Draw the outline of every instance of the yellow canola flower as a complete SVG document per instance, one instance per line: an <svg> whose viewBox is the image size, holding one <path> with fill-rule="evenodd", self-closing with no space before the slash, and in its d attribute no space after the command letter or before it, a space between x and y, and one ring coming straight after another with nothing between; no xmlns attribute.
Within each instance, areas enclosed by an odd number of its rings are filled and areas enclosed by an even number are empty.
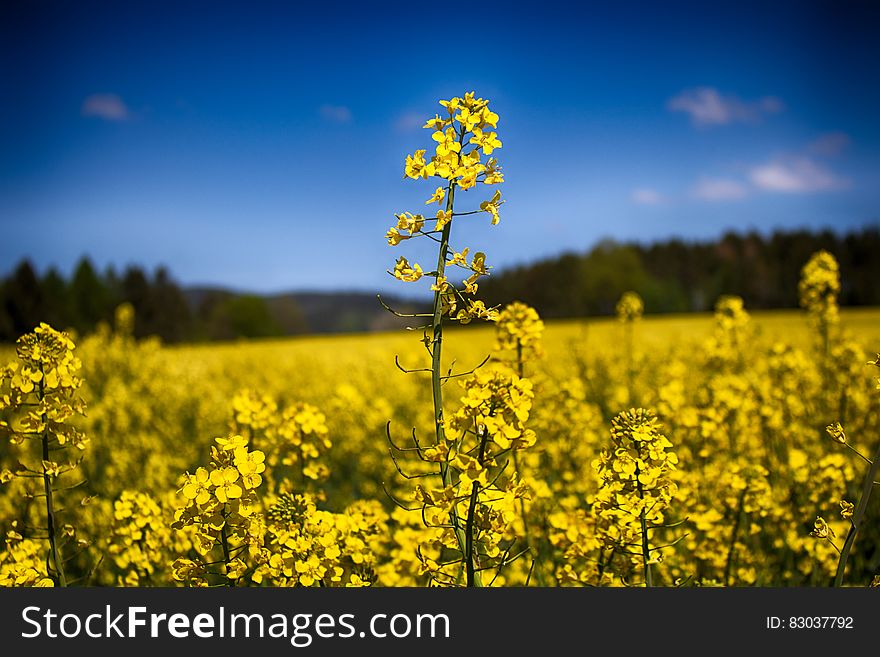
<svg viewBox="0 0 880 657"><path fill-rule="evenodd" d="M488 470L475 458L462 454L458 454L449 464L459 471L459 483L466 491L475 484L484 489L488 484Z"/></svg>
<svg viewBox="0 0 880 657"><path fill-rule="evenodd" d="M423 272L421 266L415 262L411 265L405 257L402 256L398 259L392 274L398 279L405 282L413 282L417 281L423 276Z"/></svg>
<svg viewBox="0 0 880 657"><path fill-rule="evenodd" d="M455 173L460 176L458 183L459 187L464 190L470 189L476 185L478 175L482 170L478 167L465 167Z"/></svg>
<svg viewBox="0 0 880 657"><path fill-rule="evenodd" d="M402 235L396 227L391 227L388 231L385 236L387 241L390 246L397 246L401 241L409 239L413 236L409 235Z"/></svg>
<svg viewBox="0 0 880 657"><path fill-rule="evenodd" d="M425 219L423 215L406 212L400 214L394 215L398 218L397 229L408 231L411 235L421 230L424 225Z"/></svg>
<svg viewBox="0 0 880 657"><path fill-rule="evenodd" d="M521 302L514 302L509 304L500 312L496 326L496 350L518 352L518 356L525 362L543 356L542 340L544 329L544 324L535 309Z"/></svg>
<svg viewBox="0 0 880 657"><path fill-rule="evenodd" d="M422 149L423 150L416 150L414 154L406 156L405 167L405 172L404 177L408 177L414 179L427 178L428 174L426 170L426 165L425 156L426 150Z"/></svg>
<svg viewBox="0 0 880 657"><path fill-rule="evenodd" d="M495 148L501 148L502 143L498 138L496 132L485 132L477 127L473 129L473 135L469 142L478 146L482 150L485 155L491 155Z"/></svg>
<svg viewBox="0 0 880 657"><path fill-rule="evenodd" d="M814 523L814 527L810 534L812 536L816 538L830 540L836 537L835 532L821 516L817 516Z"/></svg>
<svg viewBox="0 0 880 657"><path fill-rule="evenodd" d="M437 291L444 292L449 289L450 286L445 276L438 276L435 281L431 286L431 291Z"/></svg>
<svg viewBox="0 0 880 657"><path fill-rule="evenodd" d="M470 266L471 270L478 276L484 276L488 275L488 268L486 265L486 254L478 251L473 256Z"/></svg>
<svg viewBox="0 0 880 657"><path fill-rule="evenodd" d="M488 107L484 107L481 111L481 124L488 125L494 128L497 128L497 123L499 119L499 115L495 113L488 109Z"/></svg>
<svg viewBox="0 0 880 657"><path fill-rule="evenodd" d="M842 444L846 444L847 440L846 434L844 429L840 422L836 422L826 427L826 431L833 441Z"/></svg>
<svg viewBox="0 0 880 657"><path fill-rule="evenodd" d="M436 176L450 180L455 178L459 169L460 163L460 159L457 152L450 152L443 156L435 155L431 162L427 165L426 170L429 175Z"/></svg>
<svg viewBox="0 0 880 657"><path fill-rule="evenodd" d="M228 451L235 452L236 450L247 446L248 440L240 435L232 435L225 438L221 437L216 438L215 441L222 451Z"/></svg>
<svg viewBox="0 0 880 657"><path fill-rule="evenodd" d="M487 201L483 201L480 205L480 210L492 214L492 225L498 225L500 218L498 210L500 205L504 202L501 198L500 191L496 190L492 198Z"/></svg>
<svg viewBox="0 0 880 657"><path fill-rule="evenodd" d="M440 100L439 103L442 106L446 108L450 115L450 116L454 115L462 103L462 99L458 97L455 97L449 100Z"/></svg>
<svg viewBox="0 0 880 657"><path fill-rule="evenodd" d="M445 197L445 191L442 187L438 187L433 194L425 203L427 205L435 202L440 203Z"/></svg>
<svg viewBox="0 0 880 657"><path fill-rule="evenodd" d="M479 286L477 283L477 281L480 275L475 273L466 279L462 281L463 287L463 291L465 294L474 295L478 292Z"/></svg>
<svg viewBox="0 0 880 657"><path fill-rule="evenodd" d="M429 119L422 128L429 128L438 131L442 130L450 121L450 119L442 119L439 115L435 115L435 119Z"/></svg>
<svg viewBox="0 0 880 657"><path fill-rule="evenodd" d="M246 447L240 447L235 450L234 463L242 478L242 482L245 488L252 489L256 488L261 484L262 480L260 473L264 472L266 468L265 462L265 454L261 451L255 451L249 452Z"/></svg>
<svg viewBox="0 0 880 657"><path fill-rule="evenodd" d="M636 292L628 291L623 293L615 308L616 315L619 321L624 322L633 322L641 318L644 312L644 304L641 297Z"/></svg>
<svg viewBox="0 0 880 657"><path fill-rule="evenodd" d="M451 259L446 262L447 266L456 265L465 268L469 268L467 258L469 251L469 247L465 247L461 252L457 252L453 251L453 255Z"/></svg>
<svg viewBox="0 0 880 657"><path fill-rule="evenodd" d="M441 158L452 153L459 153L461 150L461 145L458 140L455 128L449 127L442 131L438 130L432 134L432 139L438 143L435 151L437 156Z"/></svg>
<svg viewBox="0 0 880 657"><path fill-rule="evenodd" d="M232 499L240 498L243 492L241 487L237 483L240 475L237 469L230 467L226 467L218 470L213 470L210 475L210 483L216 487L214 492L217 498L221 503L225 503Z"/></svg>
<svg viewBox="0 0 880 657"><path fill-rule="evenodd" d="M466 132L479 130L476 126L482 121L482 111L473 112L469 107L462 107L454 119L460 123Z"/></svg>
<svg viewBox="0 0 880 657"><path fill-rule="evenodd" d="M189 500L194 500L196 504L203 505L207 503L211 497L209 489L210 483L210 476L208 472L204 467L199 467L194 475L187 475L188 479L180 491L185 498Z"/></svg>
<svg viewBox="0 0 880 657"><path fill-rule="evenodd" d="M436 222L434 230L439 231L443 229L452 219L452 212L448 212L445 210L441 209L437 211L436 218Z"/></svg>

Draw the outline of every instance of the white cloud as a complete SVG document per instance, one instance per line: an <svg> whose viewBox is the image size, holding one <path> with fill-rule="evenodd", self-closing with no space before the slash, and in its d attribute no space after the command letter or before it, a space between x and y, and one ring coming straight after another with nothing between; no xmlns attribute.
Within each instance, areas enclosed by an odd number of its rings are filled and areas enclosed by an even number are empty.
<svg viewBox="0 0 880 657"><path fill-rule="evenodd" d="M646 188L639 188L632 191L631 196L632 202L642 205L659 205L665 202L665 197L654 189Z"/></svg>
<svg viewBox="0 0 880 657"><path fill-rule="evenodd" d="M772 161L751 168L748 175L751 182L754 186L764 191L790 193L805 193L840 189L849 186L849 181L836 175L824 165L806 157Z"/></svg>
<svg viewBox="0 0 880 657"><path fill-rule="evenodd" d="M326 104L319 107L319 112L322 118L330 122L341 124L346 124L351 122L353 117L351 110L345 106L339 106Z"/></svg>
<svg viewBox="0 0 880 657"><path fill-rule="evenodd" d="M738 181L730 179L702 177L691 190L692 196L699 199L709 201L722 201L742 199L748 195L748 190L746 186Z"/></svg>
<svg viewBox="0 0 880 657"><path fill-rule="evenodd" d="M124 121L129 120L132 116L130 111L122 99L115 94L101 93L88 96L83 102L81 108L81 113L83 116L99 118L110 121Z"/></svg>
<svg viewBox="0 0 880 657"><path fill-rule="evenodd" d="M765 97L756 101L746 102L733 95L723 96L717 89L710 87L699 87L684 91L668 101L667 108L674 112L683 112L689 115L693 124L697 126L724 125L736 122L754 121L767 114L777 113L783 110L783 103L776 97Z"/></svg>
<svg viewBox="0 0 880 657"><path fill-rule="evenodd" d="M831 157L838 155L851 143L850 137L845 133L837 131L825 134L813 141L807 148L810 152L820 156Z"/></svg>
<svg viewBox="0 0 880 657"><path fill-rule="evenodd" d="M405 112L397 117L394 123L395 129L401 132L409 132L420 128L424 125L425 121L424 117L420 114L415 112Z"/></svg>

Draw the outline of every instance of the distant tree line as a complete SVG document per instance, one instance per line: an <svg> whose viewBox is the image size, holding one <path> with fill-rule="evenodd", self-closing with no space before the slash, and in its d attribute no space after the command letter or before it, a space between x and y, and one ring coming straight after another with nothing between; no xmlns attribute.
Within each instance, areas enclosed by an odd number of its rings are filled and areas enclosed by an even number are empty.
<svg viewBox="0 0 880 657"><path fill-rule="evenodd" d="M721 294L741 295L750 309L787 308L797 307L800 270L814 251L825 249L832 253L840 263L842 283L841 305L880 305L880 228L873 226L841 235L833 232L781 231L765 236L755 232L726 234L717 241L692 242L675 239L647 244L604 241L585 254L570 253L493 274L480 288L486 303L499 304L520 300L534 306L544 318L557 318L612 314L616 302L624 291L635 290L643 297L647 312L709 311Z"/></svg>
<svg viewBox="0 0 880 657"><path fill-rule="evenodd" d="M112 267L99 274L88 258L82 258L68 280L52 267L40 277L28 261L22 261L8 277L0 281L0 341L12 341L41 322L49 323L57 328L72 329L81 334L91 332L100 321L111 321L116 307L123 302L130 302L135 310L135 335L139 337L157 335L167 342L263 337L303 332L307 329L295 307L286 306L280 322L269 310L266 300L256 295L243 295L220 291L200 294L194 299L173 281L167 269L159 267L150 275L135 265L118 274Z"/></svg>
<svg viewBox="0 0 880 657"><path fill-rule="evenodd" d="M571 253L495 273L481 285L481 296L490 304L505 304L516 299L534 306L544 318L564 318L612 314L621 293L633 289L643 297L647 313L708 311L721 294L741 295L750 309L796 307L799 272L814 251L826 248L840 263L842 283L841 305L880 305L880 229L876 226L846 233L797 231L777 232L770 235L727 233L718 241L692 242L675 239L646 244L602 241L587 253ZM111 321L116 306L127 301L135 307L135 336L157 335L168 342L264 337L320 332L377 330L396 325L371 294L322 293L263 296L212 289L182 289L162 266L150 274L135 265L118 274L112 267L99 274L88 258L82 258L68 279L52 267L40 276L28 261L22 261L0 284L0 341L10 342L42 321L83 334L92 331L99 321ZM420 307L404 300L392 300L401 309L411 313Z"/></svg>

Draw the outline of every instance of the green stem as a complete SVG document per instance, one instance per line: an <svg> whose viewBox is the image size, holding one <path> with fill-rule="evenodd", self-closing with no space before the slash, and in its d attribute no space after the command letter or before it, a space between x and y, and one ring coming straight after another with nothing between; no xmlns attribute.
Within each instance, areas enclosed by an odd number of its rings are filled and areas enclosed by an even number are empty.
<svg viewBox="0 0 880 657"><path fill-rule="evenodd" d="M441 381L443 326L442 290L438 289L434 292L432 322L432 347L431 351L432 361L431 373L432 383L432 396L435 424L435 445L445 444L445 432ZM444 276L448 255L452 221L450 220L443 228L440 240L436 278L437 282ZM450 514L459 549L466 560L467 538L461 527L457 509L454 505ZM440 463L440 474L444 488L452 485L452 473L447 460ZM446 209L447 214L453 213L455 185L452 181L448 186ZM475 581L480 581L479 573L475 573ZM472 568L474 564L466 564L466 568Z"/></svg>
<svg viewBox="0 0 880 657"><path fill-rule="evenodd" d="M480 488L479 483L475 481L472 486L466 522L465 551L466 581L467 587L481 587L482 583L479 578L475 568L476 561L474 541L474 527L477 501ZM488 432L484 430L481 439L478 458L478 462L482 465L485 458L485 450L488 439Z"/></svg>
<svg viewBox="0 0 880 657"><path fill-rule="evenodd" d="M640 513L641 539L641 545L644 564L644 574L646 587L653 587L653 575L650 563L650 552L645 508L643 508ZM641 482L638 480L639 472L637 467L636 474L637 488L640 500L644 500L644 494Z"/></svg>
<svg viewBox="0 0 880 657"><path fill-rule="evenodd" d="M646 520L644 510L640 513L640 518L642 541L642 554L644 562L644 572L646 587L653 587L653 576L650 561L649 562L650 557L648 544Z"/></svg>
<svg viewBox="0 0 880 657"><path fill-rule="evenodd" d="M57 585L63 587L67 586L58 544L52 484L51 479L43 464L43 478L47 518L47 530L50 547L50 560L54 572L49 574ZM42 446L42 458L44 462L50 461L48 419L44 411L41 417L43 432L41 440ZM40 404L44 403L45 395L45 376L43 375L39 383L39 396ZM44 375L42 364L39 371Z"/></svg>
<svg viewBox="0 0 880 657"><path fill-rule="evenodd" d="M840 553L836 572L833 584L834 587L840 587L842 584L847 561L851 549L864 518L868 503L880 466L880 444L879 442L870 467L864 479L862 489L857 508L851 520L851 525Z"/></svg>
<svg viewBox="0 0 880 657"><path fill-rule="evenodd" d="M477 587L474 554L474 529L475 511L479 488L479 483L473 482L466 522L465 547L466 587Z"/></svg>
<svg viewBox="0 0 880 657"><path fill-rule="evenodd" d="M445 439L445 432L443 418L442 391L441 386L441 363L443 332L442 309L442 291L438 289L434 294L432 329L432 393L435 421L436 444L442 444ZM451 226L451 222L445 225L442 232L437 269L437 280L444 276ZM454 189L451 185L447 203L447 211L451 211ZM442 471L444 485L448 485L448 466L444 465Z"/></svg>
<svg viewBox="0 0 880 657"><path fill-rule="evenodd" d="M223 512L224 523L221 529L221 543L224 560L224 575L226 579L226 587L234 587L234 582L228 577L230 558L230 553L228 543L226 512Z"/></svg>

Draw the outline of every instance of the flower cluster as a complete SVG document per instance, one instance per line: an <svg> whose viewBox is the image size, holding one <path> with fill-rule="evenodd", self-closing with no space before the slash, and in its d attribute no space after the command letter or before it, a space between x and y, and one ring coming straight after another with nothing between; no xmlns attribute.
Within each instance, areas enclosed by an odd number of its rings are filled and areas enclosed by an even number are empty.
<svg viewBox="0 0 880 657"><path fill-rule="evenodd" d="M420 514L411 512L405 508L398 506L390 513L386 540L387 546L380 561L375 568L377 584L383 586L423 586L431 583L430 574L422 567L425 560L440 561L442 547L436 545L436 528L425 526Z"/></svg>
<svg viewBox="0 0 880 657"><path fill-rule="evenodd" d="M825 326L833 326L839 322L839 311L837 301L837 297L840 291L840 277L838 264L833 255L823 250L814 254L802 269L798 288L799 292L800 305L808 311L814 320Z"/></svg>
<svg viewBox="0 0 880 657"><path fill-rule="evenodd" d="M603 451L593 464L598 480L598 490L593 503L593 510L596 517L598 534L606 547L629 554L634 563L640 563L646 568L659 558L658 548L650 546L648 532L664 526L664 514L678 488L671 476L678 462L676 454L670 451L672 444L661 432L661 425L652 411L639 408L621 412L612 421L610 449Z"/></svg>
<svg viewBox="0 0 880 657"><path fill-rule="evenodd" d="M328 436L329 432L324 414L317 408L307 403L301 402L288 406L281 415L280 421L276 429L277 441L275 445L282 465L297 469L300 474L300 484L305 484L307 480L321 481L329 475L329 467L320 459L332 445Z"/></svg>
<svg viewBox="0 0 880 657"><path fill-rule="evenodd" d="M436 142L435 153L428 161L425 157L426 150L417 150L413 155L406 158L405 176L414 179L426 179L430 177L438 177L454 183L463 189L469 189L479 182L490 184L502 182L503 177L495 159L491 157L485 164L481 160L481 154L488 156L502 145L493 129L497 128L498 116L488 108L489 101L476 97L472 91L463 96L439 101L444 108L446 116L437 115L426 122L425 127L433 130L432 139ZM438 202L444 198L439 189L427 203Z"/></svg>
<svg viewBox="0 0 880 657"><path fill-rule="evenodd" d="M14 445L22 446L26 442L38 444L37 455L29 455L22 449L21 457L12 470L4 469L0 473L0 482L7 483L16 478L24 481L25 495L31 499L38 495L44 498L45 514L41 517L49 544L48 575L57 585L66 586L64 563L76 555L62 556L62 549L73 543L78 550L88 543L77 539L72 525L61 526L59 520L58 495L60 491L68 491L83 484L83 480L61 486L60 478L77 469L88 441L82 432L71 424L74 417L84 415L85 402L79 391L83 381L78 375L82 363L74 354L75 345L69 336L41 323L34 331L23 336L16 342L16 354L18 358L0 371L0 437L6 438ZM73 456L68 455L71 447L75 450ZM37 488L31 485L39 481Z"/></svg>
<svg viewBox="0 0 880 657"><path fill-rule="evenodd" d="M53 587L56 583L47 574L45 555L40 541L23 538L20 533L11 530L6 533L4 550L0 552L0 587Z"/></svg>
<svg viewBox="0 0 880 657"><path fill-rule="evenodd" d="M474 370L463 373L441 373L444 322L455 321L465 325L475 320L497 321L500 313L475 297L481 278L490 274L485 253L465 247L460 249L451 245L452 226L457 216L489 214L491 226L500 223L499 209L503 202L499 191L479 203L478 209L455 211L455 192L503 182L503 175L492 153L502 145L495 130L500 117L489 109L489 102L470 93L440 103L445 113L427 121L424 127L433 130L432 138L436 143L434 154L428 159L424 149L406 157L403 177L414 179L441 178L444 182L426 199L426 205L438 204L433 227L426 231L426 216L407 212L395 215L398 221L385 236L392 247L416 236L426 237L439 244L436 269L429 271L401 255L390 274L403 282L413 282L425 277L432 278L433 312L398 316L432 318L424 327L423 343L431 360L431 368L420 368L431 373L435 441L429 446L420 445L413 433L414 448L402 451L392 442L391 456L398 471L405 476L396 459L395 448L404 454L414 451L419 459L438 468L436 473L421 473L415 478L439 476L442 488L418 487L415 494L427 530L438 529L438 536L418 551L422 571L436 584L454 584L459 580L448 571L458 565L467 586L480 585L480 560L495 560L497 575L507 558L499 554L494 534L507 533L505 511L483 499L482 492L496 485L497 476L489 479L489 469L498 467L492 445L504 445L504 451L525 446L534 438L500 406L483 409L483 403L495 394L487 388L478 393L477 388L495 385ZM473 383L465 402L471 412L456 416L448 425L444 418L442 384L451 378L471 374ZM515 477L506 481L505 503L524 497L526 488L515 482ZM458 558L440 563L433 559L448 548L457 552ZM458 288L447 273L461 269L467 274ZM460 432L458 440L446 437L447 427ZM532 392L521 389L516 404Z"/></svg>
<svg viewBox="0 0 880 657"><path fill-rule="evenodd" d="M526 427L533 396L531 381L505 371L478 370L462 382L464 393L460 407L449 420L449 429L456 434L437 445L418 450L423 461L437 464L448 474L446 486L435 488L418 485L413 496L420 506L425 524L437 530L430 544L435 555L458 555L445 560L432 556L426 551L419 551L423 571L435 585L475 584L481 571L494 571L492 581L498 581L503 567L513 562L512 553L518 537L515 521L521 510L521 501L529 497L529 488L514 472L506 473L508 457L535 444L535 433ZM462 582L462 568L466 571Z"/></svg>
<svg viewBox="0 0 880 657"><path fill-rule="evenodd" d="M267 455L267 463L275 474L270 482L288 488L294 486L301 488L311 481L322 481L329 475L329 468L321 458L332 445L325 415L317 408L307 403L297 402L288 405L280 411L277 403L269 396L247 388L236 393L232 403L232 426L234 430L248 437L251 448L261 447ZM277 481L278 475L287 476L289 482Z"/></svg>
<svg viewBox="0 0 880 657"><path fill-rule="evenodd" d="M161 583L157 576L166 574L162 563L156 560L156 556L166 553L172 548L174 540L165 512L158 502L146 493L125 490L113 505L113 523L110 535L107 539L107 552L121 573L118 577L117 584L127 586L141 586Z"/></svg>
<svg viewBox="0 0 880 657"><path fill-rule="evenodd" d="M630 291L626 291L618 301L615 307L615 313L619 321L624 322L633 322L639 320L643 316L644 310L644 304L642 298L636 292Z"/></svg>
<svg viewBox="0 0 880 657"><path fill-rule="evenodd" d="M78 375L82 363L74 354L75 345L68 335L57 331L46 324L41 324L34 331L19 338L16 347L18 362L12 362L0 371L0 412L7 409L21 411L14 424L0 419L0 436L7 438L14 444L21 444L26 438L41 438L47 434L53 443L61 447L71 445L82 452L88 441L68 420L84 413L85 403L79 393L82 382Z"/></svg>
<svg viewBox="0 0 880 657"><path fill-rule="evenodd" d="M434 154L427 160L425 150L419 150L405 158L404 177L418 180L436 177L443 179L445 186L437 187L426 201L426 205L438 204L435 215L430 218L421 213L404 212L396 214L396 224L389 229L385 236L389 245L394 246L420 235L441 243L437 270L427 271L418 263L411 262L404 255L398 258L390 274L403 282L416 282L426 275L433 278L431 288L435 295L435 307L446 317L464 323L479 319L493 321L497 318L497 310L485 306L484 302L472 298L478 291L480 278L489 274L485 253L477 252L469 258L470 249L452 250L449 244L453 217L483 213L490 215L492 225L498 224L500 219L499 209L503 201L497 189L492 197L479 203L479 209L459 213L454 208L455 190L467 190L479 184L493 185L504 181L496 158L489 156L502 145L495 131L499 117L489 109L489 101L467 94L440 103L444 108L444 116L437 115L423 126L433 130L432 138L436 143ZM467 271L460 288L448 279L446 270L452 266ZM429 220L435 223L426 230Z"/></svg>
<svg viewBox="0 0 880 657"><path fill-rule="evenodd" d="M535 444L535 432L525 427L531 408L533 396L532 382L528 379L498 371L479 370L462 382L465 393L461 400L461 407L450 419L450 427L460 434L470 433L475 437L485 437L488 446L483 450L488 458L493 448L520 450Z"/></svg>
<svg viewBox="0 0 880 657"><path fill-rule="evenodd" d="M259 550L262 539L263 527L256 490L262 483L261 473L266 469L264 452L249 450L247 440L239 435L231 435L225 438L216 438L211 450L211 462L208 468L200 467L193 474L184 474L184 482L178 493L185 503L175 511L173 528L178 530L191 526L196 527L192 545L199 557L196 561L180 557L172 566L175 579L193 585L206 585L210 574L222 575L231 582L241 579L248 567L242 557ZM209 568L215 564L223 564L223 572L217 573ZM215 561L208 556L215 554L219 549L223 554Z"/></svg>
<svg viewBox="0 0 880 657"><path fill-rule="evenodd" d="M387 530L384 511L377 502L356 502L339 514L318 509L313 495L284 493L267 511L266 546L261 550L257 559L259 563L250 578L256 583L277 586L343 586L352 587L367 586L372 583L377 549L382 536Z"/></svg>
<svg viewBox="0 0 880 657"><path fill-rule="evenodd" d="M759 583L760 569L760 544L764 536L762 528L768 523L780 523L785 521L782 511L775 501L769 471L762 466L749 462L745 458L736 462L711 462L705 466L700 487L692 487L689 479L682 480L676 497L679 506L688 509L687 531L681 547L688 552L692 567L701 582L712 580L724 585L754 585Z"/></svg>
<svg viewBox="0 0 880 657"><path fill-rule="evenodd" d="M89 481L90 492L111 504L126 488L155 492L167 490L186 467L200 456L196 441L182 438L174 429L174 420L183 418L193 436L201 415L191 405L192 392L204 374L199 367L179 367L173 374L167 371L167 353L158 337L135 339L133 332L136 321L133 307L125 302L116 308L114 324L100 322L94 334L83 337L78 347L84 373L83 394L89 401L88 415L76 423L90 438L90 458L83 460L82 467ZM210 399L210 395L203 395L203 400Z"/></svg>
<svg viewBox="0 0 880 657"><path fill-rule="evenodd" d="M560 586L615 586L626 585L626 581L616 575L613 565L614 553L606 550L597 532L595 515L582 509L574 510L557 510L548 514L548 539L552 546L561 553L556 562L555 578Z"/></svg>
<svg viewBox="0 0 880 657"><path fill-rule="evenodd" d="M544 324L535 309L521 302L511 302L499 313L495 332L496 342L495 349L499 351L512 351L516 356L518 373L522 376L521 364L539 358L543 355L542 339L544 330Z"/></svg>
<svg viewBox="0 0 880 657"><path fill-rule="evenodd" d="M741 297L733 295L722 295L717 301L715 307L715 318L717 327L723 332L728 333L733 333L741 330L750 324L750 317L748 313L745 309L744 302Z"/></svg>
<svg viewBox="0 0 880 657"><path fill-rule="evenodd" d="M276 421L278 406L271 396L259 393L251 389L242 389L233 396L231 404L232 410L232 430L248 438L249 442L252 447L266 436L266 432L270 432Z"/></svg>
<svg viewBox="0 0 880 657"><path fill-rule="evenodd" d="M752 335L751 328L751 318L745 307L743 298L733 295L722 295L716 302L714 311L715 327L713 336L707 344L708 356L714 361L713 365L721 370L730 369L730 365L743 365L744 349Z"/></svg>

